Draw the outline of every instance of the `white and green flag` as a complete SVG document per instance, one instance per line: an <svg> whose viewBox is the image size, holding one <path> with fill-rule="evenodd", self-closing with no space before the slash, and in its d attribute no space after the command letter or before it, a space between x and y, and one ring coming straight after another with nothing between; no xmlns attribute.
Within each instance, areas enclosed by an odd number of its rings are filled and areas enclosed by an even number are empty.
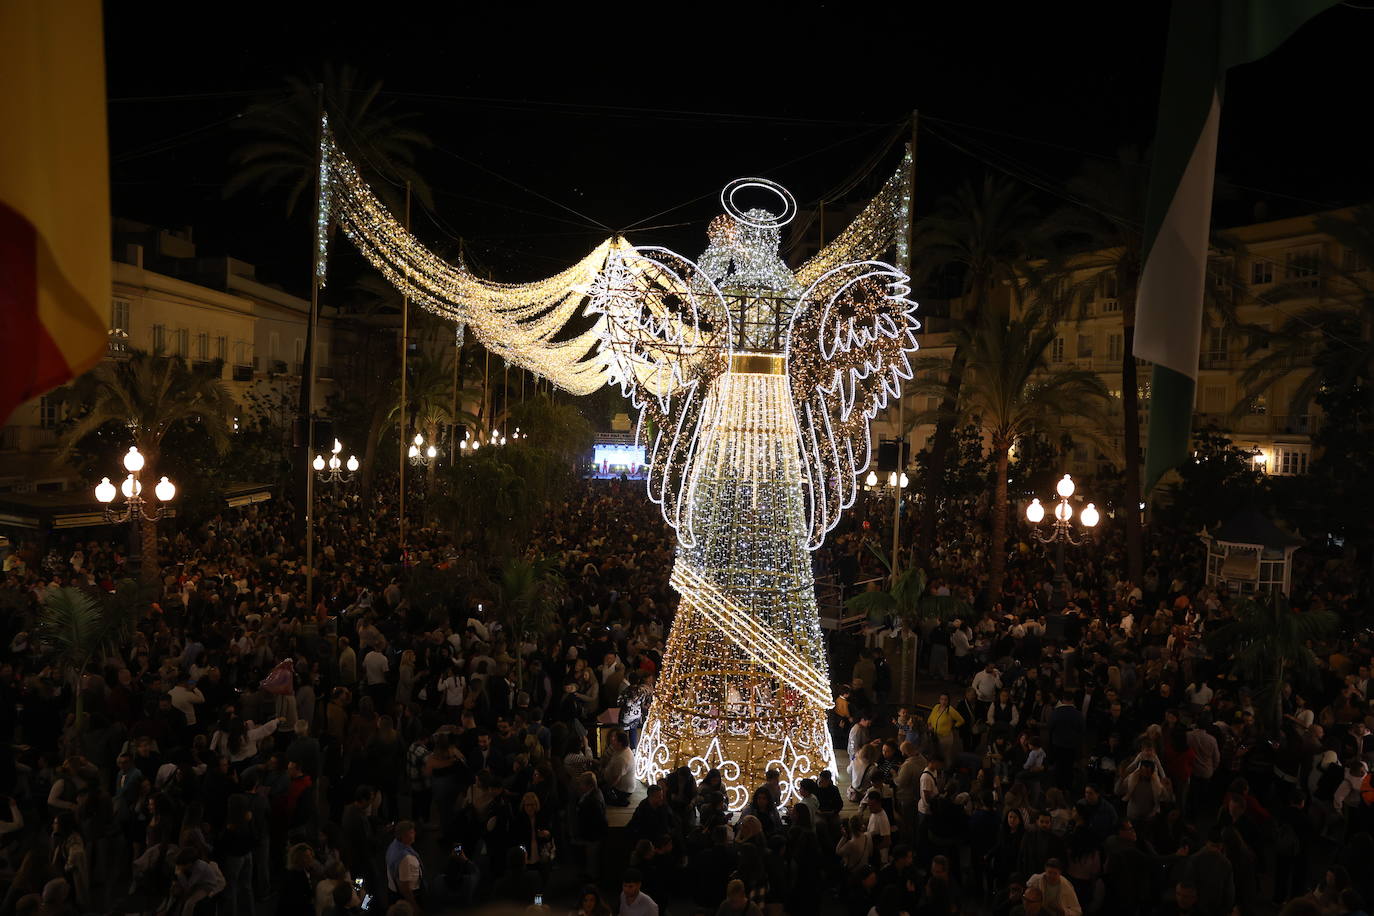
<svg viewBox="0 0 1374 916"><path fill-rule="evenodd" d="M1312 16L1336 4L1337 0L1174 0L1173 4L1144 224L1143 267L1138 296L1133 351L1135 357L1153 362L1145 479L1147 493L1164 473L1186 458L1198 369L1216 151L1225 73L1230 67L1259 59L1271 52Z"/></svg>

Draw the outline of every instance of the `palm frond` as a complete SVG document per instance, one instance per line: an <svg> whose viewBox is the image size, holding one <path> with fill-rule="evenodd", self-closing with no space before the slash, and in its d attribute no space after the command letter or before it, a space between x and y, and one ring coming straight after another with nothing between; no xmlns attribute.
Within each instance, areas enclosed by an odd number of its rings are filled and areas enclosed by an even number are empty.
<svg viewBox="0 0 1374 916"><path fill-rule="evenodd" d="M44 598L36 631L37 643L50 654L59 666L80 671L109 646L116 635L107 624L99 603L92 595L78 588L63 587L50 589Z"/></svg>

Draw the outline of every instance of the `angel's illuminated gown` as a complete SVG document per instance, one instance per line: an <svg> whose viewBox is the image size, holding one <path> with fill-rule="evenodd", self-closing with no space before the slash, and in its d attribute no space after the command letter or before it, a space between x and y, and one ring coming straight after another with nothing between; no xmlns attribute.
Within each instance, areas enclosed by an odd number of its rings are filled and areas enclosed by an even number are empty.
<svg viewBox="0 0 1374 916"><path fill-rule="evenodd" d="M703 412L717 417L702 433L689 479L694 545L680 549L672 581L682 594L638 753L641 776L649 779L686 763L700 779L711 768L721 769L731 809L742 808L769 768L779 768L785 787L835 765L825 713L832 704L808 551L795 417L785 375L731 370L714 381Z"/></svg>

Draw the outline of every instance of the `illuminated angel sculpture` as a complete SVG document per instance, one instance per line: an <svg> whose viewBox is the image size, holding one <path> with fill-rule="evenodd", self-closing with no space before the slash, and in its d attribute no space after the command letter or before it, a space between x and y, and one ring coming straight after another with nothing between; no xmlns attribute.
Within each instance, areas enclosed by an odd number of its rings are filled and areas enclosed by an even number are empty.
<svg viewBox="0 0 1374 916"><path fill-rule="evenodd" d="M695 263L671 251L610 240L569 271L537 284L493 285L439 259L411 238L381 206L327 136L321 212L330 212L369 259L416 302L470 325L485 346L579 394L615 381L640 412L638 434L648 447L648 490L677 534L679 548L670 583L682 594L636 754L637 777L649 782L684 764L700 779L712 768L721 771L730 810L742 808L770 768L781 771L784 801L794 796L800 781L836 764L825 716L833 705L809 555L858 496L859 478L871 460L869 423L912 374L908 356L917 349L915 308L904 272L872 258L900 244L909 202L900 170L846 231L793 274L778 256L781 229L797 212L791 194L762 178L733 181L720 195L726 213L711 221L706 252ZM744 190L773 192L783 212L737 208L735 198ZM560 331L583 305L595 320L575 338Z"/></svg>

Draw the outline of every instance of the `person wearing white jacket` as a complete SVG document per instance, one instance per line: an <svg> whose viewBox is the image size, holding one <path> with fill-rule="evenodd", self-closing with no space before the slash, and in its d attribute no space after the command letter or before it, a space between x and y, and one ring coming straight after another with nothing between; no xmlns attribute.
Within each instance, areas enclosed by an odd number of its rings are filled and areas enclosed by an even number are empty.
<svg viewBox="0 0 1374 916"><path fill-rule="evenodd" d="M1343 810L1343 806L1347 804L1354 808L1361 802L1361 791L1364 780L1369 771L1368 764L1359 758L1350 762L1346 769L1344 777L1334 792L1333 801L1333 808L1338 813Z"/></svg>
<svg viewBox="0 0 1374 916"><path fill-rule="evenodd" d="M1043 911L1051 916L1082 916L1083 910L1072 883L1062 876L1062 864L1058 858L1051 858L1046 861L1044 872L1032 876L1027 883L1027 890L1034 888L1042 893Z"/></svg>
<svg viewBox="0 0 1374 916"><path fill-rule="evenodd" d="M260 741L276 732L279 726L285 723L285 718L277 717L260 726L256 725L251 721L235 720L225 729L216 731L211 739L210 750L228 759L232 765L251 760L257 756Z"/></svg>

